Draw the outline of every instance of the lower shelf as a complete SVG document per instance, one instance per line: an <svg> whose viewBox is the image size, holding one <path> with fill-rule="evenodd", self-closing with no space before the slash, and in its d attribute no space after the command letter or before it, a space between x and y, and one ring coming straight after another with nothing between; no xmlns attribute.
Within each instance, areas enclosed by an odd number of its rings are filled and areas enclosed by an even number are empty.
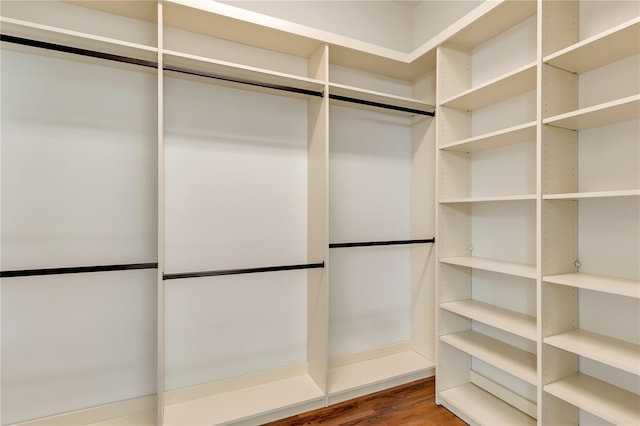
<svg viewBox="0 0 640 426"><path fill-rule="evenodd" d="M444 406L467 422L472 424L487 425L507 425L511 426L522 425L532 426L536 424L536 420L517 409L471 383L461 385L439 393L439 396Z"/></svg>
<svg viewBox="0 0 640 426"><path fill-rule="evenodd" d="M537 360L536 355L474 331L464 331L457 333L441 336L441 341L514 376L532 385L536 386L537 374L536 366Z"/></svg>
<svg viewBox="0 0 640 426"><path fill-rule="evenodd" d="M278 411L283 413L282 417L294 414L295 408L300 407L300 412L324 406L324 397L323 393L310 376L305 374L263 384L165 406L164 413L164 425L174 425L178 426L189 425L217 425L246 420Z"/></svg>
<svg viewBox="0 0 640 426"><path fill-rule="evenodd" d="M329 371L329 404L335 403L373 392L433 375L435 364L414 351L409 350L376 358L332 368Z"/></svg>
<svg viewBox="0 0 640 426"><path fill-rule="evenodd" d="M578 374L557 381L545 386L544 390L548 393L590 413L617 425L640 425L640 396L583 374Z"/></svg>

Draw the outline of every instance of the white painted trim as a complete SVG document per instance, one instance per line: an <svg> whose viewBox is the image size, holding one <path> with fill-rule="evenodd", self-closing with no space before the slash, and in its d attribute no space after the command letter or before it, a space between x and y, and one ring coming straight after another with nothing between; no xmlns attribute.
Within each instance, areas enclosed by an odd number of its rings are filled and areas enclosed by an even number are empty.
<svg viewBox="0 0 640 426"><path fill-rule="evenodd" d="M141 397L127 400L62 414L32 420L11 425L12 426L74 426L87 425L100 422L107 420L131 416L132 418L136 415L147 411L151 416L155 409L156 399L155 395ZM124 422L118 424L126 424L126 418Z"/></svg>

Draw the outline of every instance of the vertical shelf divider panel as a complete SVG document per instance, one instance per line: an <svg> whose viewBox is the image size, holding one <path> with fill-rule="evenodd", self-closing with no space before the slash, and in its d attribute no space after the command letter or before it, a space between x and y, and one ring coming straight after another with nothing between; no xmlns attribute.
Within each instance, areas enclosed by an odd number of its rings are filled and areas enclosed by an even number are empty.
<svg viewBox="0 0 640 426"><path fill-rule="evenodd" d="M313 98L308 101L308 136L309 140L308 165L308 258L311 263L324 262L326 267L319 269L308 270L307 309L307 351L309 375L326 396L327 390L329 305L329 210L328 201L329 170L328 166L329 146L328 128L329 120L328 78L329 68L329 46L323 43L308 58L308 77L325 82L323 91L325 95L321 98Z"/></svg>
<svg viewBox="0 0 640 426"><path fill-rule="evenodd" d="M164 274L165 270L165 233L166 221L165 208L166 204L165 191L165 155L164 132L164 65L163 61L164 37L164 18L163 1L157 1L157 41L158 47L157 64L157 146L157 192L158 196L157 209L157 253L158 259L157 282L157 363L156 368L157 372L156 395L157 404L156 417L156 424L160 426L164 424L165 389L165 364L166 342L165 338L166 324L165 310L166 306Z"/></svg>

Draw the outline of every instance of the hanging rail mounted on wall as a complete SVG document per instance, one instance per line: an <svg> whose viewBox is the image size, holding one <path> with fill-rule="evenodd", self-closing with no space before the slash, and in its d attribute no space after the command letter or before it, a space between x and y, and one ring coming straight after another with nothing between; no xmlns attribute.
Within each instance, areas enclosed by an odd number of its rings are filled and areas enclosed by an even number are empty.
<svg viewBox="0 0 640 426"><path fill-rule="evenodd" d="M329 248L361 247L378 246L403 245L435 243L435 237L430 239L422 239L400 240L377 241L365 242L336 243L330 243Z"/></svg>
<svg viewBox="0 0 640 426"><path fill-rule="evenodd" d="M195 278L217 276L246 274L295 270L311 269L320 268L324 268L324 262L317 263L301 264L252 268L219 270L209 271L194 272L178 273L164 274L162 279L166 280L190 278Z"/></svg>
<svg viewBox="0 0 640 426"><path fill-rule="evenodd" d="M57 44L3 34L0 34L0 41L59 52L73 54L81 56L89 57L108 60L116 62L124 63L157 69L157 62L123 56L96 51Z"/></svg>
<svg viewBox="0 0 640 426"><path fill-rule="evenodd" d="M289 86L273 84L252 80L242 79L216 74L179 67L169 66L164 66L162 70L166 71L180 73L188 75L213 79L246 85L289 92L311 96L324 97L324 93L321 91L316 91Z"/></svg>
<svg viewBox="0 0 640 426"><path fill-rule="evenodd" d="M103 265L93 266L69 267L55 268L31 269L0 271L0 278L7 278L33 276L55 275L83 273L101 272L122 271L148 269L157 269L158 265L157 263L136 263L132 264Z"/></svg>
<svg viewBox="0 0 640 426"><path fill-rule="evenodd" d="M0 34L0 41L59 52L129 64L158 69L157 62L106 53L102 52L46 42L3 34ZM207 78L240 84L306 95L311 96L324 97L323 91L316 91L283 85L272 84L254 80L243 79L180 67L168 66L164 66L162 70L166 71Z"/></svg>
<svg viewBox="0 0 640 426"><path fill-rule="evenodd" d="M421 110L405 107L383 103L365 100L356 98L333 94L329 94L329 98L334 100L352 103L386 109L394 110L409 113L434 117L436 112Z"/></svg>

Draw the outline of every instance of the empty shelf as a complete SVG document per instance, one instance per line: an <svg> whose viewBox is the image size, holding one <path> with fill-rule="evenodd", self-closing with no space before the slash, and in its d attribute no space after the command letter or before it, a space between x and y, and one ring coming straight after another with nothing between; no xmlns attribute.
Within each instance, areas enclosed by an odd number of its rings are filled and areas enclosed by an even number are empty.
<svg viewBox="0 0 640 426"><path fill-rule="evenodd" d="M592 359L610 366L624 370L640 376L640 347L639 345L584 330L577 329L544 338L546 344Z"/></svg>
<svg viewBox="0 0 640 426"><path fill-rule="evenodd" d="M311 378L307 375L301 375L251 387L174 404L166 405L164 411L164 424L180 426L185 425L203 425L222 424L233 421L247 419L278 410L283 410L315 401L323 402L324 397L322 392Z"/></svg>
<svg viewBox="0 0 640 426"><path fill-rule="evenodd" d="M465 331L457 333L441 336L442 341L472 356L506 372L532 385L536 385L536 355L474 331Z"/></svg>
<svg viewBox="0 0 640 426"><path fill-rule="evenodd" d="M573 130L583 130L600 127L630 120L640 118L640 95L634 95L628 97L585 108L554 116L544 119L542 123Z"/></svg>
<svg viewBox="0 0 640 426"><path fill-rule="evenodd" d="M535 63L531 63L505 75L492 80L477 87L472 88L443 102L442 105L447 107L468 110L473 110L505 100L536 89L536 67Z"/></svg>
<svg viewBox="0 0 640 426"><path fill-rule="evenodd" d="M499 34L530 16L536 13L537 5L535 1L527 0L515 1L488 2L478 7L473 11L469 15L475 19L471 22L467 22L466 18L460 20L451 26L447 31L454 30L455 34L447 38L449 42L472 48L481 44ZM483 13L479 16L475 16L477 13Z"/></svg>
<svg viewBox="0 0 640 426"><path fill-rule="evenodd" d="M477 136L446 144L439 149L463 152L475 152L497 148L529 141L535 141L536 137L536 122L529 122L524 124Z"/></svg>
<svg viewBox="0 0 640 426"><path fill-rule="evenodd" d="M511 275L534 279L537 277L537 274L535 265L504 261L477 257L466 256L464 257L455 257L441 258L440 262L448 264L468 267Z"/></svg>
<svg viewBox="0 0 640 426"><path fill-rule="evenodd" d="M640 196L640 190L616 190L614 191L607 191L587 192L569 193L553 194L549 194L543 195L543 199L549 200L560 199L573 200L593 198L603 198L626 197L631 197Z"/></svg>
<svg viewBox="0 0 640 426"><path fill-rule="evenodd" d="M323 93L325 87L323 82L309 78L248 66L227 62L169 50L163 50L164 66L170 69L180 69L232 79L257 82L267 85L286 87L307 91Z"/></svg>
<svg viewBox="0 0 640 426"><path fill-rule="evenodd" d="M413 351L406 351L355 363L332 368L329 371L329 396L348 391L421 372L430 373L435 364Z"/></svg>
<svg viewBox="0 0 640 426"><path fill-rule="evenodd" d="M446 310L486 324L531 340L537 340L537 334L536 317L527 315L475 300L461 300L458 301L442 303L440 307Z"/></svg>
<svg viewBox="0 0 640 426"><path fill-rule="evenodd" d="M549 384L543 388L546 392L612 423L618 425L640 425L640 396L583 374L577 374Z"/></svg>
<svg viewBox="0 0 640 426"><path fill-rule="evenodd" d="M544 58L544 62L571 72L580 74L617 61L632 55L640 53L640 17L622 24L570 46Z"/></svg>
<svg viewBox="0 0 640 426"><path fill-rule="evenodd" d="M0 23L3 34L23 38L64 46L80 49L95 51L102 53L149 61L155 63L157 62L157 48L140 44L130 42L56 27L34 23L6 17L0 17Z"/></svg>
<svg viewBox="0 0 640 426"><path fill-rule="evenodd" d="M544 277L544 281L551 283L570 286L590 290L604 292L629 297L640 298L640 281L583 273L569 273L554 275Z"/></svg>
<svg viewBox="0 0 640 426"><path fill-rule="evenodd" d="M524 195L498 196L479 197L457 198L445 199L439 201L443 204L454 203L470 203L491 202L512 201L535 200L537 196L534 194L526 194Z"/></svg>
<svg viewBox="0 0 640 426"><path fill-rule="evenodd" d="M469 383L443 391L438 394L447 407L459 415L465 420L481 425L508 425L512 426L521 425L533 426L536 425L536 420L498 398L470 383Z"/></svg>

